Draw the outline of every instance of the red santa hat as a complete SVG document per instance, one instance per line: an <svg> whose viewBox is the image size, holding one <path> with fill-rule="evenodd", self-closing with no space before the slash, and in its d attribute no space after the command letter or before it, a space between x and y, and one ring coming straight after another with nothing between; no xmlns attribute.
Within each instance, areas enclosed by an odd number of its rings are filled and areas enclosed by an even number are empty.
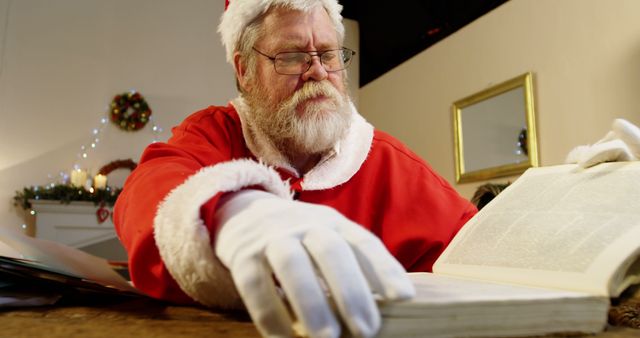
<svg viewBox="0 0 640 338"><path fill-rule="evenodd" d="M278 5L297 10L306 11L319 4L324 7L332 20L341 39L344 37L344 28L341 13L342 7L337 0L226 0L225 5L225 11L222 16L218 31L221 36L222 42L226 50L227 61L233 64L233 55L243 31L255 18L264 13L271 7Z"/></svg>

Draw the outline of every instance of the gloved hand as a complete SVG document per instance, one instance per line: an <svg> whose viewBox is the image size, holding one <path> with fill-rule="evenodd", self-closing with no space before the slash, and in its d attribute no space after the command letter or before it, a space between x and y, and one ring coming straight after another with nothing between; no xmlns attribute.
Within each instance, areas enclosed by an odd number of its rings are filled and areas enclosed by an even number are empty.
<svg viewBox="0 0 640 338"><path fill-rule="evenodd" d="M398 300L413 297L415 291L403 268L390 254L379 239L359 225L350 221L333 209L325 206L287 200L262 191L246 190L232 194L219 208L216 214L217 221L221 224L215 243L215 252L220 260L230 271L235 284L256 326L264 336L293 337L292 325L295 319L309 337L339 337L341 333L340 320L354 336L371 337L377 333L381 320L372 292L376 293L384 300ZM283 298L287 300L293 313L292 317Z"/></svg>
<svg viewBox="0 0 640 338"><path fill-rule="evenodd" d="M615 119L612 125L612 130L603 138L592 145L585 145L574 148L567 156L566 163L576 163L582 167L585 168L604 162L613 161L632 161L640 159L640 128L623 119Z"/></svg>

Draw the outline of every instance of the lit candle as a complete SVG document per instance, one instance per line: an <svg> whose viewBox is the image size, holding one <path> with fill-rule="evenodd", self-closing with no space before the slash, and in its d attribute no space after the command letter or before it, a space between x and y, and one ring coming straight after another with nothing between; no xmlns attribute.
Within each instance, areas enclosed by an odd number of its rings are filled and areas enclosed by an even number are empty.
<svg viewBox="0 0 640 338"><path fill-rule="evenodd" d="M105 189L107 185L107 178L105 175L99 174L94 177L94 185L93 185L95 189Z"/></svg>
<svg viewBox="0 0 640 338"><path fill-rule="evenodd" d="M73 187L81 187L85 185L87 178L87 172L84 170L80 169L76 169L71 171L71 176L70 181Z"/></svg>

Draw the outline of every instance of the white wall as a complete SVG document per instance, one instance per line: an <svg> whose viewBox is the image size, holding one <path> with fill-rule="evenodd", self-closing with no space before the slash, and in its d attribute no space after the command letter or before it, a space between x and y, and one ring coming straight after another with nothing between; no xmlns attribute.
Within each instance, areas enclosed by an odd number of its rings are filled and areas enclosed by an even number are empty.
<svg viewBox="0 0 640 338"><path fill-rule="evenodd" d="M358 54L359 48L359 27L358 22L350 19L344 19L345 33L344 46L357 51L348 69L348 87L349 93L356 107L359 107L359 71L360 61L359 63L360 55Z"/></svg>
<svg viewBox="0 0 640 338"><path fill-rule="evenodd" d="M162 125L174 125L189 111L203 106L215 99L224 101L234 95L230 69L224 66L224 57L215 32L217 18L223 9L212 1L194 0L179 2L169 0L139 1L34 0L20 1L2 0L9 9L0 93L2 121L0 132L3 140L20 140L20 142L0 142L0 170L44 154L51 150L83 139L101 117L113 95L133 88L142 91L154 110L154 115ZM126 139L132 136L125 133L119 138Z"/></svg>
<svg viewBox="0 0 640 338"><path fill-rule="evenodd" d="M424 158L451 183L455 182L451 106L453 102L528 71L534 74L534 98L537 114L541 165L561 164L572 146L596 141L608 131L613 118L622 117L640 125L640 3L636 0L511 0L362 88L360 92L360 110L374 125L397 136ZM480 183L454 185L465 197L470 198Z"/></svg>
<svg viewBox="0 0 640 338"><path fill-rule="evenodd" d="M155 120L164 130L159 139L166 140L170 134L170 129L190 113L212 104L223 105L237 95L231 67L227 64L216 29L224 6L222 1L194 0L0 0L0 226L18 227L25 221L12 204L13 193L25 186L46 184L56 180L59 172L71 170L82 145L86 145L92 140L91 129L101 126L100 122L113 95L133 89L140 91L150 104ZM100 134L101 143L81 164L94 173L103 165L117 159L130 158L137 161L143 148L155 137L148 127L136 133L124 132L109 123ZM349 21L347 42L357 49L357 24ZM349 75L357 86L357 73ZM357 95L357 87L352 87L351 91Z"/></svg>

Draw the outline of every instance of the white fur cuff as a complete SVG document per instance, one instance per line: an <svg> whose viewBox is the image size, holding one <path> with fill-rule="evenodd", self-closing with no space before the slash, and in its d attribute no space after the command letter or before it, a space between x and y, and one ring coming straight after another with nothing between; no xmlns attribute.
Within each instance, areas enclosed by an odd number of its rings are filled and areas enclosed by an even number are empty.
<svg viewBox="0 0 640 338"><path fill-rule="evenodd" d="M283 198L290 199L291 195L288 184L282 180L275 170L253 160L235 160L204 168L169 193L159 207L154 220L154 236L161 258L172 276L186 294L203 305L224 308L237 308L243 306L226 269L214 254L207 229L200 217L200 207L218 193L236 191L248 186L261 186L267 191Z"/></svg>

